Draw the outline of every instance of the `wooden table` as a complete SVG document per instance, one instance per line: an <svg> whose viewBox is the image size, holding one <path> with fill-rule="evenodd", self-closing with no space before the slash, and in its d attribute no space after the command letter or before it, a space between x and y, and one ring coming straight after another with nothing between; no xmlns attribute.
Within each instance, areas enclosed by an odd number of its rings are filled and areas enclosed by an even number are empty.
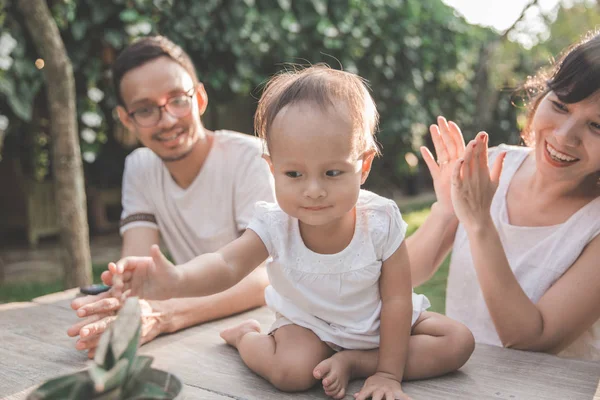
<svg viewBox="0 0 600 400"><path fill-rule="evenodd" d="M600 363L561 359L553 356L478 345L469 362L459 371L440 378L402 384L405 390L414 400L484 399L539 400L559 399L564 400L600 400L599 380L600 374ZM234 349L224 344L218 334L220 330L250 317L259 320L266 329L274 318L268 309L262 308L230 318L205 324L171 335L161 337L140 349L140 353L155 356L154 366L176 374L186 386L182 398L207 400L254 399L268 400L275 399L327 399L320 385L305 393L288 394L280 392L245 367ZM36 299L32 302L0 305L0 399L24 399L33 388L49 378L86 368L86 355L73 349L75 340L66 336L66 330L77 318L68 305L76 292L68 291ZM353 381L350 386L349 394L355 392L361 387L362 381ZM350 394L345 399L354 399Z"/></svg>

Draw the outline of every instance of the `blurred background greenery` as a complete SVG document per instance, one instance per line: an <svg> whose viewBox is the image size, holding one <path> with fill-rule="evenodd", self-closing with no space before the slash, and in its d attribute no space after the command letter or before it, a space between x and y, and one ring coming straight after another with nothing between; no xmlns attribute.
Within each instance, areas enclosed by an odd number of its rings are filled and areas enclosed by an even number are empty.
<svg viewBox="0 0 600 400"><path fill-rule="evenodd" d="M292 63L305 65L321 62L359 74L369 81L381 115L379 139L384 148L384 157L377 161L368 186L388 195L396 189L411 194L428 185L428 173L406 153L418 153L417 148L427 141L427 128L440 113L460 123L468 139L481 129L490 132L492 144L503 142L518 144L522 110L513 91L527 76L586 30L600 24L598 4L589 0L562 2L546 21L548 29L530 50L492 29L470 24L440 0L246 0L242 1L220 0L48 0L73 64L77 87L81 149L85 163L86 182L95 187L119 186L124 158L136 144L112 117L115 98L110 82L110 66L116 55L136 37L159 33L168 36L189 52L209 93L210 106L204 122L210 128L232 128L252 134L252 116L261 86L269 76ZM5 63L0 63L0 110L6 121L4 155L18 153L25 173L40 181L50 178L48 119L42 83L43 60L37 59L31 40L13 3L7 0L0 0L0 23Z"/></svg>

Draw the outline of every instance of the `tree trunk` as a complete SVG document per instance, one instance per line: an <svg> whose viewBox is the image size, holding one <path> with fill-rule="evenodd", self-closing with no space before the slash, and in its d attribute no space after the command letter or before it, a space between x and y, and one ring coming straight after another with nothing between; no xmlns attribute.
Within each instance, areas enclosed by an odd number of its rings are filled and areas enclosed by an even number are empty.
<svg viewBox="0 0 600 400"><path fill-rule="evenodd" d="M65 280L66 287L86 285L92 283L91 262L84 181L78 134L75 99L75 86L72 66L57 26L48 8L46 0L18 0L18 7L24 18L28 30L32 38L39 56L44 60L45 65L43 69L47 87L47 99L51 123L50 128L52 143L52 162L55 185L57 210L63 249Z"/></svg>
<svg viewBox="0 0 600 400"><path fill-rule="evenodd" d="M474 78L474 84L476 91L476 118L473 128L477 131L484 130L488 132L493 132L494 128L492 125L495 108L497 108L499 95L498 89L492 86L490 76L491 60L500 43L498 40L482 45L479 56L479 66Z"/></svg>

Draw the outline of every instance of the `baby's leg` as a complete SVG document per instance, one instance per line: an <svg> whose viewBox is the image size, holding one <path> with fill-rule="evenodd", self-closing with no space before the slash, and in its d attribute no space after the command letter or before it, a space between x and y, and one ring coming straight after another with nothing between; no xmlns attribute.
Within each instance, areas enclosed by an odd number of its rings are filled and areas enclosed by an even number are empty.
<svg viewBox="0 0 600 400"><path fill-rule="evenodd" d="M424 379L439 376L457 370L467 362L474 350L475 346L474 338L470 330L461 323L443 315L432 312L423 312L413 326L409 343L409 352L404 376L404 380Z"/></svg>
<svg viewBox="0 0 600 400"><path fill-rule="evenodd" d="M332 355L333 351L310 330L296 325L287 325L277 329L273 335L260 334L260 326L257 321L251 320L221 332L221 337L229 344L237 348L242 359L249 368L272 383L275 387L283 391L302 391L311 388L318 381L313 376L312 371L318 363Z"/></svg>
<svg viewBox="0 0 600 400"><path fill-rule="evenodd" d="M329 396L335 399L343 399L346 394L346 390L350 379L371 376L376 370L378 349L372 350L344 350L337 353L317 365L313 372L314 378L321 379L325 393ZM367 372L372 369L371 373Z"/></svg>
<svg viewBox="0 0 600 400"><path fill-rule="evenodd" d="M429 378L442 375L459 369L468 360L474 349L474 339L471 332L462 324L442 315L431 312L423 312L412 328L409 344L407 360L403 380L409 380ZM314 370L315 377L322 377L325 390L330 392L338 390L334 398L342 397L349 379L364 378L371 376L376 372L378 360L378 349L365 351L353 350L345 350L320 363Z"/></svg>

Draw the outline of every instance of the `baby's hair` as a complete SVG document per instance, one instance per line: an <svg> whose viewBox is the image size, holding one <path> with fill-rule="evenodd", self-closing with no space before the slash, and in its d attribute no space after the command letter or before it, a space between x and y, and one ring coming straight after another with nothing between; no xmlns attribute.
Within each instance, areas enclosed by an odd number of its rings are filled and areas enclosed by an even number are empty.
<svg viewBox="0 0 600 400"><path fill-rule="evenodd" d="M269 143L269 131L276 116L287 105L304 102L313 103L324 109L342 104L345 106L351 120L353 132L357 137L356 149L359 153L371 150L379 155L379 149L374 137L377 127L379 116L365 80L357 75L347 72L333 69L323 64L319 64L304 68L295 68L291 70L285 70L271 78L267 84L259 100L254 122L256 134L264 140L268 149Z"/></svg>

